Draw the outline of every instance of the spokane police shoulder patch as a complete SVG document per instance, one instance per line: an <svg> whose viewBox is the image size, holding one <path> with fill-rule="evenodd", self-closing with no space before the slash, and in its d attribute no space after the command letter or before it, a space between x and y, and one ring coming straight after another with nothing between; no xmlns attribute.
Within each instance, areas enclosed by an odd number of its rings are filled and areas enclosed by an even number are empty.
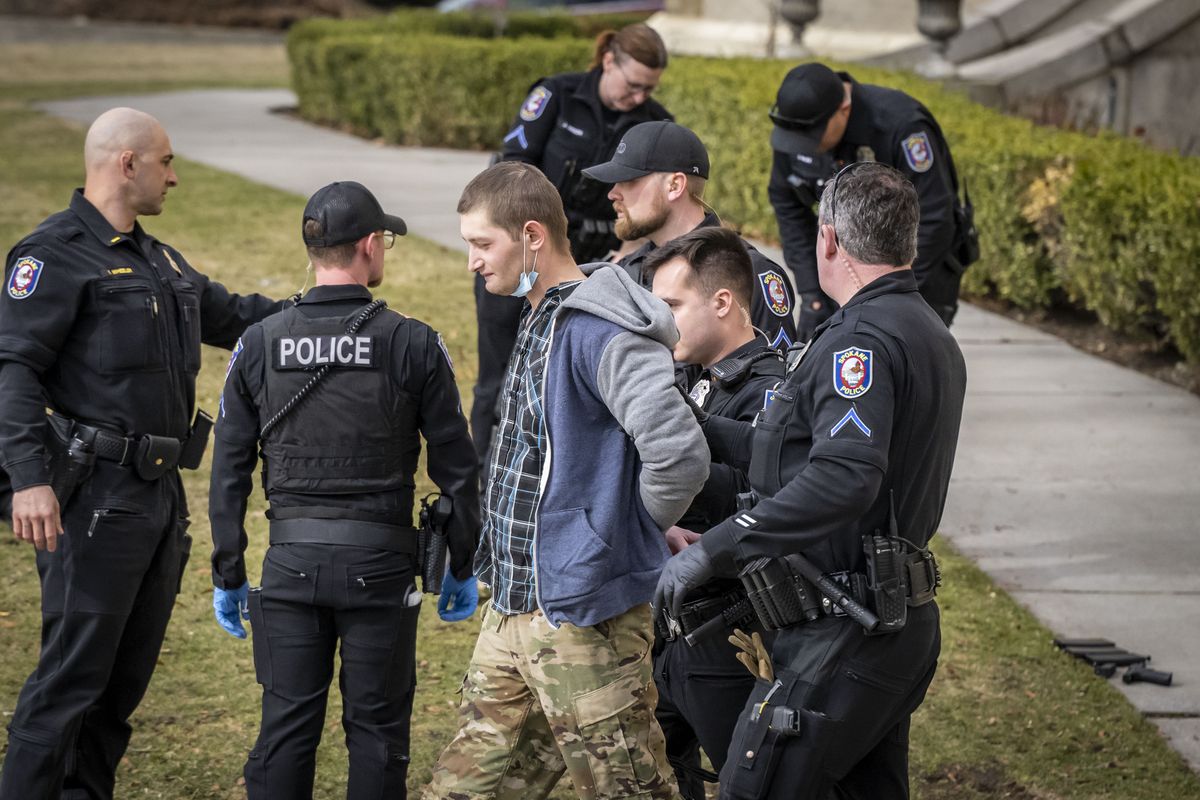
<svg viewBox="0 0 1200 800"><path fill-rule="evenodd" d="M779 273L771 270L758 274L757 276L768 307L776 316L785 317L791 312L790 300L788 296L783 278Z"/></svg>
<svg viewBox="0 0 1200 800"><path fill-rule="evenodd" d="M519 115L522 120L529 122L534 121L540 118L544 111L552 94L548 89L543 86L537 86L529 94L522 106Z"/></svg>
<svg viewBox="0 0 1200 800"><path fill-rule="evenodd" d="M838 351L833 354L833 382L836 393L847 399L854 399L862 396L870 389L873 373L873 355L872 350L853 348Z"/></svg>
<svg viewBox="0 0 1200 800"><path fill-rule="evenodd" d="M36 290L45 263L35 258L29 257L22 257L15 263L7 287L7 294L14 299L21 300L30 296Z"/></svg>
<svg viewBox="0 0 1200 800"><path fill-rule="evenodd" d="M933 164L933 155L928 136L925 132L919 132L909 136L903 140L902 147L908 165L914 172L923 173L929 170Z"/></svg>

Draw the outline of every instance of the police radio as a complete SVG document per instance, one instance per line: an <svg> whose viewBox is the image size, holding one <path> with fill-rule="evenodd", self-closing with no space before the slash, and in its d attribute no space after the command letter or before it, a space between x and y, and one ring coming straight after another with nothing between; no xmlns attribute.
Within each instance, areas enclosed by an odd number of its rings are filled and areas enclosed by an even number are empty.
<svg viewBox="0 0 1200 800"><path fill-rule="evenodd" d="M871 632L879 634L897 632L906 625L908 585L902 539L873 534L863 536L863 547L867 557L868 589L872 594L874 611L879 620L878 627Z"/></svg>

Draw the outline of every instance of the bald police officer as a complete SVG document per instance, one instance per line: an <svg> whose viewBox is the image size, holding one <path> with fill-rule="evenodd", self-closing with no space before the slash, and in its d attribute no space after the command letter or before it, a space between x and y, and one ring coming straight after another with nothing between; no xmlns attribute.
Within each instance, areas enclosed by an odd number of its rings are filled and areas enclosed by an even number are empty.
<svg viewBox="0 0 1200 800"><path fill-rule="evenodd" d="M963 354L939 317L919 295L913 271L919 210L916 191L904 173L882 164L856 162L831 181L820 202L817 256L821 287L839 306L806 347L789 353L789 373L753 426L713 416L703 426L715 459L746 467L757 499L667 562L656 591L656 606L679 610L686 590L748 567L761 572L760 559L800 555L881 619L872 636L831 602L805 602L796 592L782 598L775 609L811 608L811 615L779 616L771 679L759 681L746 704L721 775L722 798L825 798L831 791L848 798L907 798L908 725L934 674L940 643L936 568L927 549L943 512L959 431L966 380ZM804 571L785 559L771 563L771 570Z"/></svg>
<svg viewBox="0 0 1200 800"><path fill-rule="evenodd" d="M777 217L786 263L794 272L801 305L800 327L803 339L834 310L828 297L820 288L814 254L818 227L813 209L829 177L843 165L860 161L877 161L899 169L916 187L921 209L917 256L912 267L920 292L948 326L955 315L962 271L973 259L969 208L959 205L957 172L943 133L932 114L920 102L897 90L856 82L847 72L836 73L820 63L806 63L791 70L782 82L770 115L774 124L771 141L774 153L768 193Z"/></svg>
<svg viewBox="0 0 1200 800"><path fill-rule="evenodd" d="M161 214L168 191L177 185L170 139L154 117L126 107L101 114L88 130L84 147L86 184L72 196L68 209L51 216L9 252L4 292L0 293L0 461L13 482L13 532L35 546L42 591L42 638L38 665L23 687L9 726L9 741L0 788L3 800L113 797L116 770L132 734L128 721L149 685L190 549L188 510L178 467L197 468L209 432L201 426L190 431L202 342L230 349L246 326L282 306L260 295L237 296L194 269L180 252L146 232L137 217Z"/></svg>
<svg viewBox="0 0 1200 800"><path fill-rule="evenodd" d="M264 690L260 737L244 766L250 800L310 798L335 652L340 642L343 721L349 753L348 798L403 798L409 758L409 721L415 687L414 651L420 596L415 587L414 477L424 437L429 475L453 504L447 528L452 568L443 581L443 620L465 619L477 602L471 564L479 529L476 462L445 344L429 326L390 310L368 290L382 283L385 251L406 229L403 220L387 214L362 184L341 181L314 193L304 212L303 234L317 283L295 306L246 330L230 363L218 421L210 497L213 540L214 611L221 626L235 637L246 637L239 614L245 605L253 627L255 671ZM260 589L249 591L244 563L246 502L260 446L271 530Z"/></svg>

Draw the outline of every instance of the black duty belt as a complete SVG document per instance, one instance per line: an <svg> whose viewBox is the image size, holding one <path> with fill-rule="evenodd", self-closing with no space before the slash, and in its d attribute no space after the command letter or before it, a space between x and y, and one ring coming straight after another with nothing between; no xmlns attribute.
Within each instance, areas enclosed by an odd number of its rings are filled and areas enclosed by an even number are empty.
<svg viewBox="0 0 1200 800"><path fill-rule="evenodd" d="M60 440L67 441L75 437L97 458L128 467L132 466L141 477L147 480L155 480L178 466L196 469L207 438L207 429L197 443L200 447L194 458L195 463L181 464L181 455L185 454L186 440L149 434L124 436L53 413L47 417Z"/></svg>
<svg viewBox="0 0 1200 800"><path fill-rule="evenodd" d="M417 533L416 528L357 520L301 518L297 519L270 520L270 545L283 544L308 543L367 547L405 554L415 554L417 550Z"/></svg>

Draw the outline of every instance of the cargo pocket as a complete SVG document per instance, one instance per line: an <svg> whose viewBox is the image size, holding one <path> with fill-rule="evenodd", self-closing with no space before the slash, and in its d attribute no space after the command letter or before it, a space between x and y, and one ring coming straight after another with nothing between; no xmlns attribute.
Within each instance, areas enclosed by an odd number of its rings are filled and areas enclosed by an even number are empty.
<svg viewBox="0 0 1200 800"><path fill-rule="evenodd" d="M262 606L262 588L252 588L248 594L248 611L251 631L253 658L255 669L256 681L266 690L270 690L272 685L271 676L271 668L270 649Z"/></svg>
<svg viewBox="0 0 1200 800"><path fill-rule="evenodd" d="M652 712L644 698L647 688L643 683L639 672L630 672L613 682L576 698L573 704L580 735L587 744L583 748L594 785L596 800L649 796L649 792L663 782L649 741L652 728Z"/></svg>
<svg viewBox="0 0 1200 800"><path fill-rule="evenodd" d="M774 682L757 681L734 731L728 759L721 774L721 797L733 800L751 800L768 795L773 781L782 765L788 794L797 797L815 796L823 780L823 757L838 723L821 713L788 705L788 701L796 682L796 675L782 669ZM786 766L782 758L785 747L787 751Z"/></svg>

